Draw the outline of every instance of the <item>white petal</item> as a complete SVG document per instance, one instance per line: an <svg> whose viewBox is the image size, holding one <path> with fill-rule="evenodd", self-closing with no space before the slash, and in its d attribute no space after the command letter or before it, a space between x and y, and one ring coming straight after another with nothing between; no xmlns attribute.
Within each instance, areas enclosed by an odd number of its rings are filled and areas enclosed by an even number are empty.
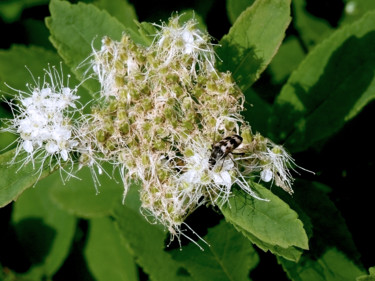
<svg viewBox="0 0 375 281"><path fill-rule="evenodd" d="M54 142L48 142L45 146L46 151L50 154L53 154L58 151L58 147L56 143Z"/></svg>
<svg viewBox="0 0 375 281"><path fill-rule="evenodd" d="M62 150L60 153L61 157L65 162L68 158L68 153L66 149Z"/></svg>
<svg viewBox="0 0 375 281"><path fill-rule="evenodd" d="M229 173L227 172L222 172L218 173L213 173L213 178L215 183L219 185L223 185L229 187L231 187L232 183L231 177Z"/></svg>
<svg viewBox="0 0 375 281"><path fill-rule="evenodd" d="M261 178L264 182L268 182L272 180L273 176L273 174L271 170L269 169L265 169L263 170L262 170L260 174Z"/></svg>
<svg viewBox="0 0 375 281"><path fill-rule="evenodd" d="M31 141L25 140L22 145L25 151L29 153L31 153L33 150L33 146Z"/></svg>

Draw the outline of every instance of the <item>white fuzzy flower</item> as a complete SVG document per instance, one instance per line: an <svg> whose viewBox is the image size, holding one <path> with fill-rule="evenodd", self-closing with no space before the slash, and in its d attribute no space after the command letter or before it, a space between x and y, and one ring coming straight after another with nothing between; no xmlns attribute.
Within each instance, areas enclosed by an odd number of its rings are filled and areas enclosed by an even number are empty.
<svg viewBox="0 0 375 281"><path fill-rule="evenodd" d="M54 157L57 161L57 165L62 161L69 161L70 153L75 150L78 143L75 135L78 130L74 126L72 119L74 114L80 110L77 108L76 101L79 97L77 94L77 88L72 89L68 86L69 78L64 81L61 69L60 72L53 67L45 70L45 75L42 81L34 79L35 85L27 85L30 92L16 91L19 93L12 101L8 103L12 109L14 116L14 120L8 120L9 127L2 130L19 134L19 142L16 151L16 156L23 152L22 150L29 155L24 160L26 164L28 161L44 163L48 157ZM52 162L48 161L52 166L49 168L53 168Z"/></svg>
<svg viewBox="0 0 375 281"><path fill-rule="evenodd" d="M168 24L154 25L160 28L154 42L158 46L159 54L163 58L166 66L172 61L179 57L182 57L186 55L192 59L192 62L190 68L192 74L195 75L195 73L197 64L200 69L205 68L208 70L214 71L215 59L215 53L212 45L207 39L209 35L197 28L198 23L194 18L181 25L179 24L180 17L172 17Z"/></svg>

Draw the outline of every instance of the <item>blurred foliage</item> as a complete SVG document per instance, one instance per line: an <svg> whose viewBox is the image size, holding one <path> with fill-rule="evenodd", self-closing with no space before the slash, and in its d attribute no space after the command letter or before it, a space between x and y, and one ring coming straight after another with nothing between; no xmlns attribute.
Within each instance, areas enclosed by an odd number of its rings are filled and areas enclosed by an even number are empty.
<svg viewBox="0 0 375 281"><path fill-rule="evenodd" d="M118 39L126 31L136 43L147 46L152 40L154 29L150 22L159 23L177 11L187 18L195 16L216 40L220 71L230 70L246 96L245 116L254 129L282 144L293 153L297 164L317 173L313 175L297 168L293 197L275 188L268 189L253 182L254 189L271 202L258 201L235 189L229 203L218 209L202 207L189 217L184 231L195 243L184 238L170 242L168 233L157 224L151 224L140 214L137 187L133 186L123 205L121 201L123 188L106 175L100 177L101 186L95 186L87 169L63 186L60 174L42 170L36 173L29 164L21 168L7 165L13 155L12 146L13 136L0 133L0 195L0 280L164 280L292 280L299 281L332 280L374 280L375 251L374 244L375 230L371 228L373 204L371 177L375 168L375 151L370 147L374 137L368 126L374 120L375 74L375 1L369 0L225 0L214 1L88 0L84 1L2 0L0 4L0 89L4 98L10 99L17 89L24 90L27 83L40 76L47 65L61 65L65 73L74 73L69 83L74 84L82 79L84 68L77 68L90 54L92 45L97 48L103 35ZM80 101L89 101L98 88L98 83L85 82ZM0 118L11 116L8 105L4 101L0 105ZM197 238L199 234L207 244Z"/></svg>

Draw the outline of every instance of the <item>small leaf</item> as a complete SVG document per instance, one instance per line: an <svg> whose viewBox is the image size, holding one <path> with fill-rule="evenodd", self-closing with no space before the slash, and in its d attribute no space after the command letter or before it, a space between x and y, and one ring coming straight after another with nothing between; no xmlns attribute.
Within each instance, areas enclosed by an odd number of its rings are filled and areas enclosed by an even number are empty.
<svg viewBox="0 0 375 281"><path fill-rule="evenodd" d="M123 188L122 184L117 183L114 179L106 175L99 176L100 185L98 188L99 193L96 192L94 184L90 170L88 168L84 168L75 175L79 178L72 178L63 185L60 181L56 179L60 176L55 174L56 182L51 188L51 196L54 202L60 206L63 209L77 216L85 218L92 218L105 216L110 214L115 205L122 201Z"/></svg>
<svg viewBox="0 0 375 281"><path fill-rule="evenodd" d="M219 66L220 71L231 71L236 82L240 87L244 91L249 88L265 69L277 51L285 35L285 31L290 22L290 0L257 0L252 6L248 8L241 14L232 27L227 35L222 38L220 42L220 46L216 50L222 62Z"/></svg>
<svg viewBox="0 0 375 281"><path fill-rule="evenodd" d="M371 267L370 269L369 267L369 275L361 276L357 277L356 281L375 281L375 267Z"/></svg>
<svg viewBox="0 0 375 281"><path fill-rule="evenodd" d="M292 247L284 248L277 245L273 245L265 242L259 239L247 231L235 224L235 228L254 244L255 244L261 249L266 252L269 251L276 255L280 256L286 259L291 261L298 262L303 252L303 250L299 248L291 246Z"/></svg>
<svg viewBox="0 0 375 281"><path fill-rule="evenodd" d="M175 260L179 261L192 275L195 280L214 280L219 281L229 280L236 281L249 280L248 276L251 269L255 268L259 260L259 257L249 241L244 237L233 229L231 225L223 221L220 224L210 229L204 239L210 246L201 243L204 251L200 250L195 244L189 244L180 251L176 250L173 255Z"/></svg>
<svg viewBox="0 0 375 281"><path fill-rule="evenodd" d="M23 10L34 6L41 5L45 3L48 3L48 0L19 0L17 1L1 1L0 4L0 18L6 22L10 23L13 22L17 21L21 15Z"/></svg>
<svg viewBox="0 0 375 281"><path fill-rule="evenodd" d="M134 281L138 280L137 270L133 258L123 244L120 235L113 222L108 218L98 218L90 220L90 227L86 246L84 251L87 263L90 270L97 281L105 281L109 280L114 281Z"/></svg>
<svg viewBox="0 0 375 281"><path fill-rule="evenodd" d="M304 46L309 49L312 49L316 44L320 43L323 39L328 37L333 31L333 28L330 27L329 23L322 19L314 16L309 13L306 9L306 0L293 0L294 14L294 18L293 22L295 27L299 32L299 35L304 43Z"/></svg>
<svg viewBox="0 0 375 281"><path fill-rule="evenodd" d="M375 44L375 12L370 12L361 20L351 25L347 25L334 33L311 52L291 76L276 100L271 121L271 129L274 134L273 139L278 142L286 141L286 146L293 151L302 151L317 142L326 139L339 130L346 122L354 117L367 103L375 98L375 75L373 71L375 64L375 54L372 49Z"/></svg>
<svg viewBox="0 0 375 281"><path fill-rule="evenodd" d="M258 95L251 87L244 92L246 99L245 105L246 107L245 111L242 114L251 125L252 130L255 132L259 132L263 134L263 135L267 135L268 127L268 120L271 115L272 111L271 105L258 96Z"/></svg>
<svg viewBox="0 0 375 281"><path fill-rule="evenodd" d="M134 7L128 1L124 0L113 0L109 1L105 0L97 0L93 3L101 9L105 9L109 14L113 16L127 28L134 30L138 29L135 21L137 20L137 16Z"/></svg>
<svg viewBox="0 0 375 281"><path fill-rule="evenodd" d="M247 7L251 6L255 1L256 0L227 0L226 2L227 12L231 23L233 24L243 11L245 11Z"/></svg>
<svg viewBox="0 0 375 281"><path fill-rule="evenodd" d="M32 262L33 266L30 271L25 274L28 278L36 280L50 279L55 272L60 268L69 253L69 249L75 232L76 219L60 209L52 202L49 196L50 185L54 183L55 179L50 176L37 184L35 188L29 189L23 193L14 205L14 209L12 215L12 220L18 239ZM37 276L45 278L34 278Z"/></svg>
<svg viewBox="0 0 375 281"><path fill-rule="evenodd" d="M363 15L372 10L375 10L375 3L374 1L362 0L345 0L344 2L346 3L342 17L340 20L340 24L346 24L351 23L361 18Z"/></svg>
<svg viewBox="0 0 375 281"><path fill-rule="evenodd" d="M298 40L295 36L289 36L283 43L280 48L278 52L270 64L269 69L272 74L272 82L276 84L282 84L298 66L304 58L305 54Z"/></svg>
<svg viewBox="0 0 375 281"><path fill-rule="evenodd" d="M136 43L143 44L147 43L146 40L131 29L126 27L115 18L109 15L106 11L102 11L93 5L81 3L74 5L66 1L51 0L50 7L51 17L47 18L46 22L47 26L50 30L51 34L50 40L66 63L78 77L82 78L89 68L89 60L85 65L84 61L89 58L92 52L92 48L99 49L101 45L101 40L103 36L108 36L115 40L119 40L123 33L127 33ZM93 94L100 88L96 81L91 80L84 83Z"/></svg>
<svg viewBox="0 0 375 281"><path fill-rule="evenodd" d="M282 200L267 189L256 183L251 183L251 187L259 196L270 200L269 202L256 199L246 194L244 191L235 189L233 191L233 195L228 202L221 207L221 210L227 220L234 225L243 229L260 240L266 243L279 246L283 248L288 248L293 246L308 250L308 239L302 223L298 218L297 213L293 210Z"/></svg>
<svg viewBox="0 0 375 281"><path fill-rule="evenodd" d="M281 258L278 259L291 280L296 281L353 281L359 275L363 274L363 271L343 254L339 251L333 248L328 249L317 258L311 258L304 256L301 259L298 264L293 262L287 261Z"/></svg>
<svg viewBox="0 0 375 281"><path fill-rule="evenodd" d="M61 58L56 53L37 46L31 46L27 47L14 45L8 50L0 50L0 90L11 95L17 93L4 85L4 81L11 87L19 90L28 92L27 83L31 84L35 84L34 79L37 80L40 76L42 79L45 74L44 69L48 68L49 65L54 66L59 70L61 65L62 68L64 81L68 81L66 75L70 74L69 69L66 65L61 64ZM78 93L81 97L80 101L84 104L87 100L87 92L83 89L79 89ZM69 80L69 86L74 87L78 82L72 76Z"/></svg>
<svg viewBox="0 0 375 281"><path fill-rule="evenodd" d="M0 207L3 207L12 201L17 199L19 195L32 185L37 181L45 177L49 174L48 169L46 169L40 172L37 167L33 169L32 163L27 164L20 167L21 164L9 164L12 160L14 158L15 150L12 150L7 152L0 155ZM20 155L15 158L15 163L22 162L23 155Z"/></svg>
<svg viewBox="0 0 375 281"><path fill-rule="evenodd" d="M140 205L139 199L139 195L135 186L132 186L129 191L124 205L119 205L115 208L113 216L119 228L120 232L128 247L132 252L135 257L136 261L149 276L151 280L160 281L193 280L184 268L180 266L178 262L174 261L170 255L164 251L164 241L166 233L162 230L160 225L151 224L142 216L139 209Z"/></svg>
<svg viewBox="0 0 375 281"><path fill-rule="evenodd" d="M339 211L331 200L326 192L322 191L330 188L320 183L299 180L294 183L295 193L292 200L296 203L303 212L308 215L313 226L312 231L312 238L310 241L311 247L310 254L314 254L318 255L328 247L335 248L345 254L351 259L358 263L360 256L358 253L352 237L344 219Z"/></svg>

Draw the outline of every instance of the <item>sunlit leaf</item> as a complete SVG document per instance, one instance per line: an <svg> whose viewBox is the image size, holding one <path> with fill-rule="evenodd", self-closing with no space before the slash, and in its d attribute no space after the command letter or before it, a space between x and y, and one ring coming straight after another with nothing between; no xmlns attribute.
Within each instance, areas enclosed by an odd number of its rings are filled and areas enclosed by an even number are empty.
<svg viewBox="0 0 375 281"><path fill-rule="evenodd" d="M375 43L375 13L371 12L359 21L334 32L331 37L324 41L311 52L291 76L275 102L271 127L274 134L273 139L279 143L285 140L287 148L293 151L301 151L319 141L329 137L336 132L349 120L356 116L366 104L375 98L375 75L373 71L375 64L375 54L372 50Z"/></svg>
<svg viewBox="0 0 375 281"><path fill-rule="evenodd" d="M135 264L132 256L123 244L119 233L114 224L110 219L105 217L105 218L90 219L90 228L87 243L85 249L85 255L88 266L93 275L97 281L105 281L109 280L114 281L136 281L138 278Z"/></svg>
<svg viewBox="0 0 375 281"><path fill-rule="evenodd" d="M248 280L249 273L257 264L259 259L257 254L248 240L239 233L229 224L223 221L218 225L210 229L207 234L203 239L210 245L200 243L204 249L203 251L193 244L191 244L183 248L183 251L175 251L174 258L183 264L192 275L195 280L223 280L229 280L236 281Z"/></svg>
<svg viewBox="0 0 375 281"><path fill-rule="evenodd" d="M15 228L17 236L23 248L34 265L26 275L29 278L35 278L35 280L40 280L44 278L49 278L60 268L68 254L71 243L75 232L76 218L63 211L53 203L49 196L50 185L54 183L55 178L49 177L37 183L36 187L28 190L23 193L14 205L14 210L12 214L12 222ZM38 276L43 278L37 279Z"/></svg>

